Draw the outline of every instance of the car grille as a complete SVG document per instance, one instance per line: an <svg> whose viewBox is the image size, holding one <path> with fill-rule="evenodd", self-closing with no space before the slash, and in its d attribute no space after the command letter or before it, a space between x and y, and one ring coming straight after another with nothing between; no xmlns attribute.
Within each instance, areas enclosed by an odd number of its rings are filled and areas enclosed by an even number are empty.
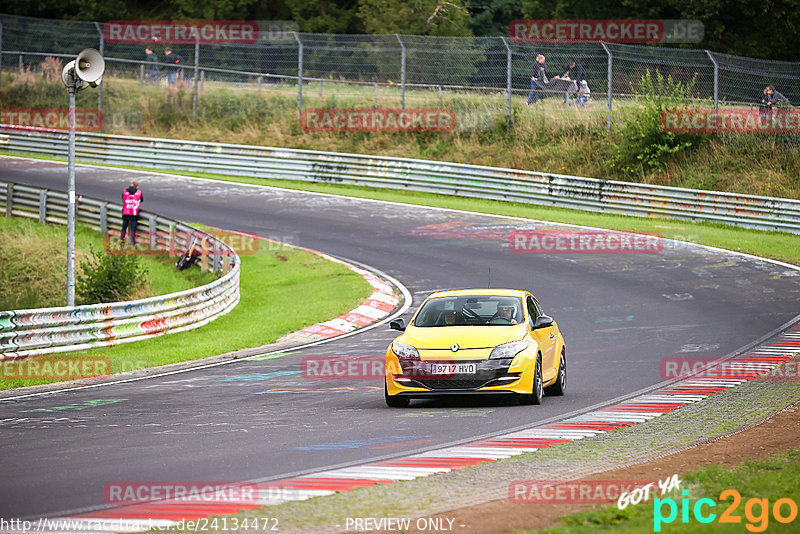
<svg viewBox="0 0 800 534"><path fill-rule="evenodd" d="M445 389L457 389L472 390L477 389L493 378L459 378L455 377L450 379L430 380L417 380L417 382L430 389L434 389L438 390Z"/></svg>
<svg viewBox="0 0 800 534"><path fill-rule="evenodd" d="M457 374L449 376L439 375L432 375L417 366L421 362L402 362L403 376L411 379L417 384L432 390L474 390L479 388L499 377L508 376L508 368L512 360L507 358L498 360L482 360L471 362L457 362L461 363L477 363L477 370L476 374ZM452 361L444 361L439 363L455 363Z"/></svg>

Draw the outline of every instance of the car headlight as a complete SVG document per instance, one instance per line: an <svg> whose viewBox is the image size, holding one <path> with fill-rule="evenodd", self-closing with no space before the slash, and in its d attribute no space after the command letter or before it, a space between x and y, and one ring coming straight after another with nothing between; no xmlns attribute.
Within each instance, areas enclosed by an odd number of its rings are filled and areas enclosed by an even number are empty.
<svg viewBox="0 0 800 534"><path fill-rule="evenodd" d="M392 350L400 359L417 360L421 359L419 353L416 348L410 345L398 342L392 342Z"/></svg>
<svg viewBox="0 0 800 534"><path fill-rule="evenodd" d="M499 359L512 358L527 348L529 345L528 341L521 340L519 341L510 342L499 345L493 349L490 355L490 359Z"/></svg>

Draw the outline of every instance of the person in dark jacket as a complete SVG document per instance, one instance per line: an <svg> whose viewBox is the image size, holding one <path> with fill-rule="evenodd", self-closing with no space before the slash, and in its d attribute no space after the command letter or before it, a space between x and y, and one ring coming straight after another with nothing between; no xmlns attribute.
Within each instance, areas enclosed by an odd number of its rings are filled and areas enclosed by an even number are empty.
<svg viewBox="0 0 800 534"><path fill-rule="evenodd" d="M540 90L545 88L549 81L547 77L545 65L545 55L539 54L533 64L531 75L531 90L528 95L527 105L529 105L543 99L543 97Z"/></svg>
<svg viewBox="0 0 800 534"><path fill-rule="evenodd" d="M780 102L789 103L787 98L779 92L775 90L774 86L770 85L763 89L761 101L759 105L761 115L771 115L773 109L777 107Z"/></svg>
<svg viewBox="0 0 800 534"><path fill-rule="evenodd" d="M150 47L145 48L146 60L146 71L145 76L147 83L152 84L158 84L158 57Z"/></svg>
<svg viewBox="0 0 800 534"><path fill-rule="evenodd" d="M555 77L558 78L567 78L572 80L576 83L573 84L575 91L571 92L565 92L564 97L564 103L567 104L568 98L575 95L579 89L582 81L586 80L586 72L583 66L575 61L574 59L571 59L565 68L564 73L560 76Z"/></svg>

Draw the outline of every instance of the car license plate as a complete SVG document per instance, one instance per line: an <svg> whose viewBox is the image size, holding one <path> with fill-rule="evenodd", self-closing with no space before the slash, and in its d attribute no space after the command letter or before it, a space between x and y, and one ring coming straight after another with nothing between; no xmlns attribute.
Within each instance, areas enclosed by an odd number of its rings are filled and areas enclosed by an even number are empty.
<svg viewBox="0 0 800 534"><path fill-rule="evenodd" d="M446 364L429 364L429 373L437 375L472 374L475 374L477 370L477 365L474 363L450 363Z"/></svg>

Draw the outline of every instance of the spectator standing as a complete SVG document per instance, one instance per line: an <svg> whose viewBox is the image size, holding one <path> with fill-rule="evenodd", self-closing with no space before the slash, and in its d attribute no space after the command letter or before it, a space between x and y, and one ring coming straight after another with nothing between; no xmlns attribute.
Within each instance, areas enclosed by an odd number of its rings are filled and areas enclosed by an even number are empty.
<svg viewBox="0 0 800 534"><path fill-rule="evenodd" d="M158 57L150 47L145 48L146 60L146 72L145 74L146 82L150 84L157 85L158 83Z"/></svg>
<svg viewBox="0 0 800 534"><path fill-rule="evenodd" d="M127 230L130 228L131 245L135 246L135 236L137 228L140 208L141 203L143 199L142 191L138 189L138 181L132 181L129 187L122 191L122 220L121 241L124 243Z"/></svg>
<svg viewBox="0 0 800 534"><path fill-rule="evenodd" d="M543 99L540 90L545 88L549 81L547 77L545 63L545 56L539 53L534 61L531 74L531 90L528 95L527 105L530 106L531 103L535 103Z"/></svg>
<svg viewBox="0 0 800 534"><path fill-rule="evenodd" d="M168 85L175 86L177 83L177 79L182 67L182 57L171 50L171 48L165 48L165 63L170 64L167 68L167 75Z"/></svg>

